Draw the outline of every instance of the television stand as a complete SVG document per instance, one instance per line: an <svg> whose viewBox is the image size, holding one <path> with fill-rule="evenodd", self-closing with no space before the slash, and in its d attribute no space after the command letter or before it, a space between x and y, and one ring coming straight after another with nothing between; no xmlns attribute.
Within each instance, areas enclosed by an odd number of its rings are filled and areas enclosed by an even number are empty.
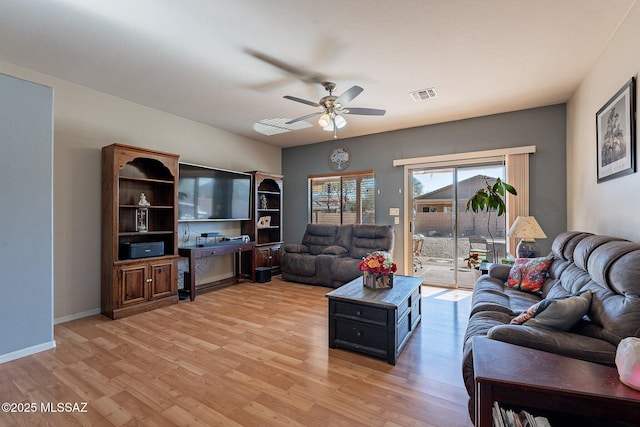
<svg viewBox="0 0 640 427"><path fill-rule="evenodd" d="M242 275L242 252L251 252L251 256L244 259L254 260L253 253L255 249L255 242L225 241L226 242L213 243L206 246L187 246L178 248L178 252L179 256L188 258L189 278L188 292L186 280L184 284L185 290L189 295L191 301L195 300L197 290L203 290L239 282L244 277L249 278L255 283L255 269L251 265L249 271L252 273L245 276ZM212 257L228 254L234 254L234 276L229 280L217 281L196 286L196 273L195 263L197 258Z"/></svg>

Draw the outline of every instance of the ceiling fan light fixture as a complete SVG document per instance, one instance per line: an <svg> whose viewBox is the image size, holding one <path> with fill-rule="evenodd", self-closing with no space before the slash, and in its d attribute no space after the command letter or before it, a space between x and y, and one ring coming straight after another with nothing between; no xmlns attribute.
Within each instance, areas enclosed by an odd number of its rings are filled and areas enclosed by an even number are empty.
<svg viewBox="0 0 640 427"><path fill-rule="evenodd" d="M329 126L330 124L332 127L332 121L330 115L327 113L325 113L321 115L318 121L318 123L321 127L325 128Z"/></svg>
<svg viewBox="0 0 640 427"><path fill-rule="evenodd" d="M342 116L338 114L336 114L334 119L335 125L337 129L342 129L346 126L347 122L345 118Z"/></svg>
<svg viewBox="0 0 640 427"><path fill-rule="evenodd" d="M333 122L330 122L328 125L323 127L323 130L329 132L334 131L334 126Z"/></svg>

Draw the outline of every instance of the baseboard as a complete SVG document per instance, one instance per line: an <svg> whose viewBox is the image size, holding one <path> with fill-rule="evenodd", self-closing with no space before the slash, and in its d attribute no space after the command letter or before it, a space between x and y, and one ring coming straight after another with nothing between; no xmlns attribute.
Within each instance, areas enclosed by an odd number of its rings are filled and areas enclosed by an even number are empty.
<svg viewBox="0 0 640 427"><path fill-rule="evenodd" d="M94 309L66 316L59 317L54 319L54 325L57 324L63 323L74 320L91 316L102 313L100 308L95 308L97 309Z"/></svg>
<svg viewBox="0 0 640 427"><path fill-rule="evenodd" d="M35 354L37 353L55 348L56 346L55 340L49 342L30 347L9 353L0 356L0 364Z"/></svg>

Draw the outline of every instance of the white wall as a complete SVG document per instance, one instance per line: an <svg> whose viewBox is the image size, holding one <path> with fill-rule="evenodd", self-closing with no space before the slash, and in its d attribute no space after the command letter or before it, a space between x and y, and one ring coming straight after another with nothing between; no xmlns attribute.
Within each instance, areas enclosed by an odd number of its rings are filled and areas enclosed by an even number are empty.
<svg viewBox="0 0 640 427"><path fill-rule="evenodd" d="M179 154L180 160L235 170L262 170L281 173L281 149L138 104L0 61L0 72L55 88L54 89L54 318L59 321L98 312L100 307L100 263L101 147L116 142Z"/></svg>
<svg viewBox="0 0 640 427"><path fill-rule="evenodd" d="M637 77L640 69L640 3L636 2L602 54L567 104L567 170L568 216L567 221L569 229L612 235L640 242L640 198L637 193L640 186L640 172L598 184L596 172L596 112L633 76Z"/></svg>

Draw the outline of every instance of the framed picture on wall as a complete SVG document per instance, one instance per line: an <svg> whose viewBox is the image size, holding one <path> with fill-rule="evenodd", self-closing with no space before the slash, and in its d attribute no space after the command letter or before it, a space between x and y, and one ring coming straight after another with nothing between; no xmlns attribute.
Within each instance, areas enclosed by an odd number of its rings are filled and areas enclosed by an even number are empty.
<svg viewBox="0 0 640 427"><path fill-rule="evenodd" d="M597 183L633 173L636 171L635 150L636 141L635 130L635 78L633 77L596 113L597 145Z"/></svg>

